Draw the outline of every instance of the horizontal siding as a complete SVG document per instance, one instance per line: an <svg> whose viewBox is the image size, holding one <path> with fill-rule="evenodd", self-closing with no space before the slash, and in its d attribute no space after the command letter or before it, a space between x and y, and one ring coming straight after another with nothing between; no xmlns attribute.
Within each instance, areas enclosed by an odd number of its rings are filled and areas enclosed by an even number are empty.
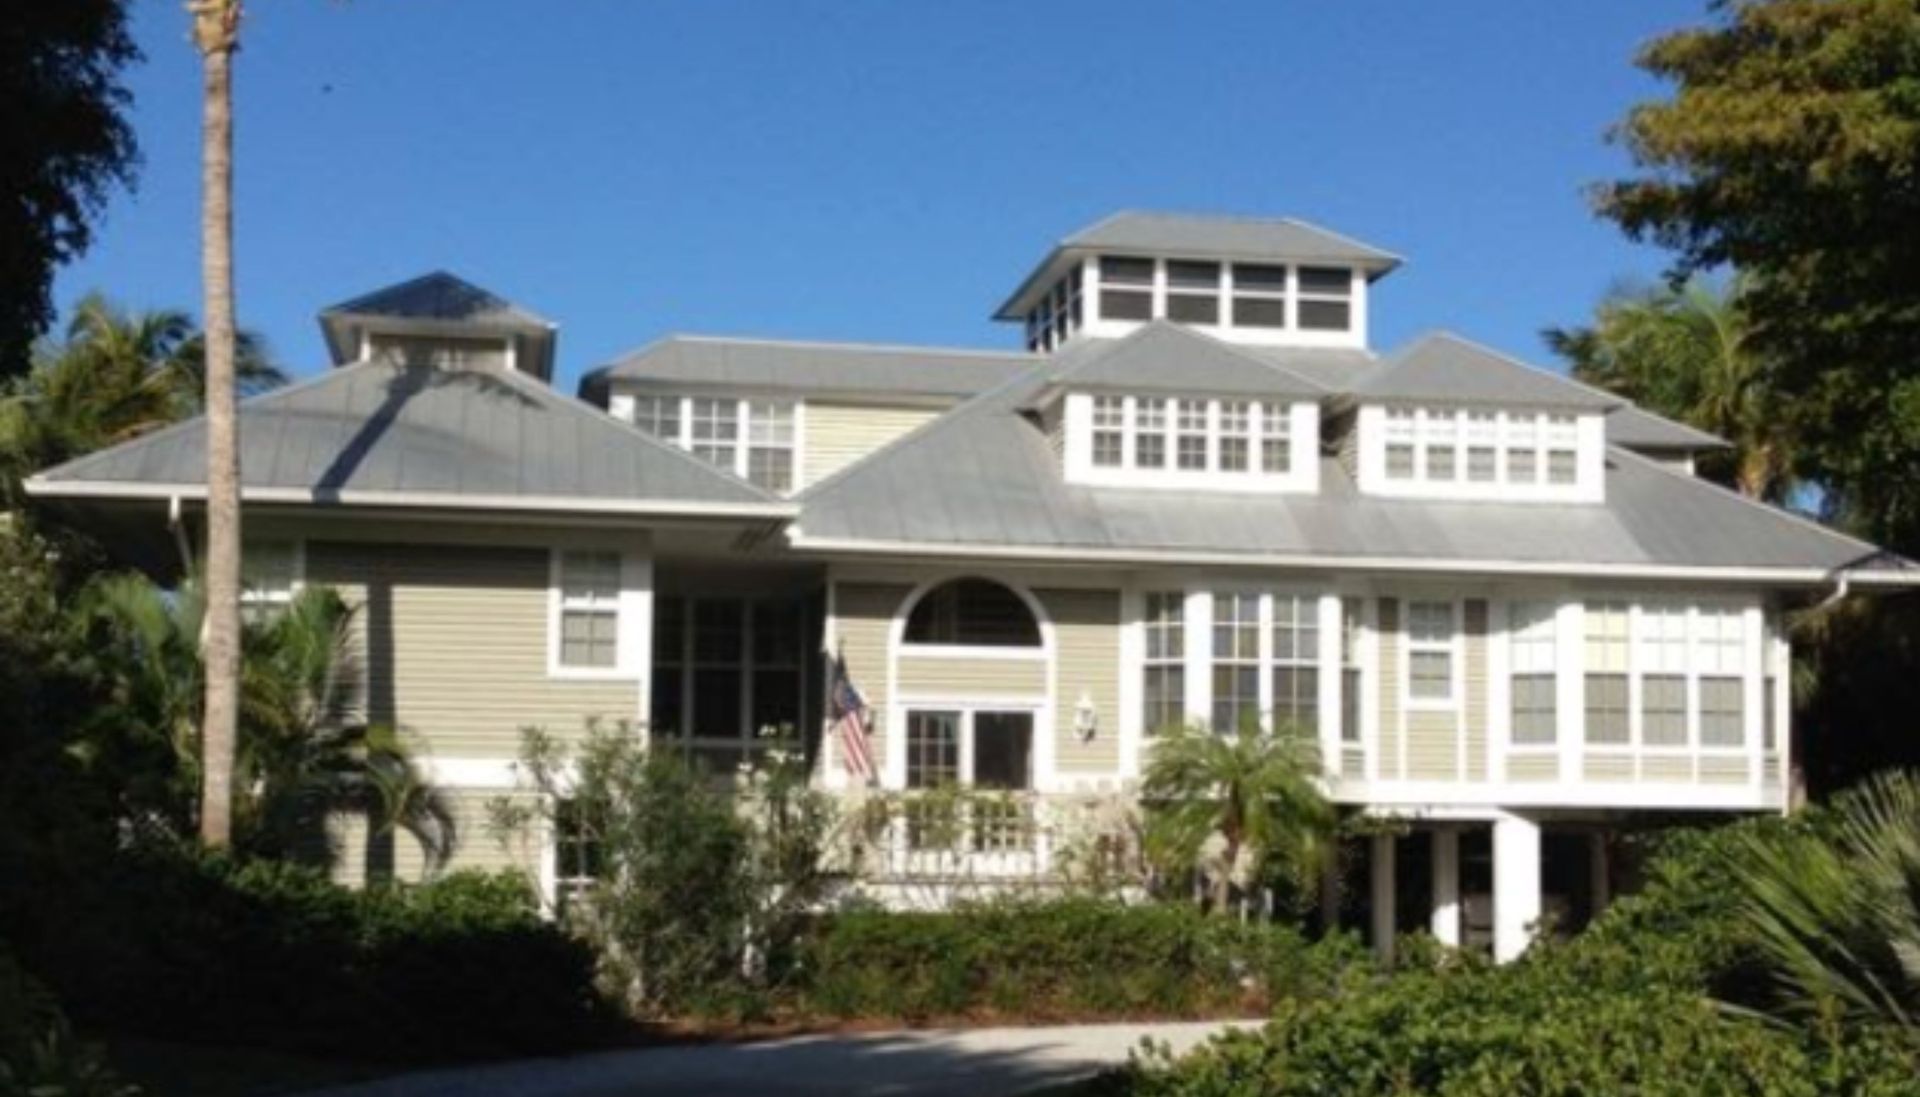
<svg viewBox="0 0 1920 1097"><path fill-rule="evenodd" d="M1669 756L1649 755L1641 759L1641 780L1655 782L1687 782L1692 780L1693 774L1692 758L1684 756Z"/></svg>
<svg viewBox="0 0 1920 1097"><path fill-rule="evenodd" d="M1702 756L1699 760L1699 779L1704 784L1745 784L1751 777L1750 760L1744 757L1712 756Z"/></svg>
<svg viewBox="0 0 1920 1097"><path fill-rule="evenodd" d="M1399 601L1393 598L1381 598L1378 603L1378 664L1379 776L1384 779L1399 779L1402 775L1400 765L1400 746L1401 738Z"/></svg>
<svg viewBox="0 0 1920 1097"><path fill-rule="evenodd" d="M935 418L938 413L933 409L865 406L808 401L805 407L805 430L803 466L803 486L818 482Z"/></svg>
<svg viewBox="0 0 1920 1097"><path fill-rule="evenodd" d="M1360 781L1366 779L1366 762L1364 750L1348 747L1343 749L1340 773L1341 778L1345 780Z"/></svg>
<svg viewBox="0 0 1920 1097"><path fill-rule="evenodd" d="M549 555L541 549L314 542L308 546L308 581L336 587L357 609L351 646L364 687L363 710L375 722L392 722L419 738L433 755L444 758L512 758L518 754L521 728L539 726L562 738L579 735L589 719L630 720L638 713L638 682L554 679L547 674Z"/></svg>
<svg viewBox="0 0 1920 1097"><path fill-rule="evenodd" d="M870 707L875 758L883 761L888 755L891 730L887 727L888 697L888 641L892 618L912 589L905 584L837 583L832 596L838 652L844 658L848 674Z"/></svg>
<svg viewBox="0 0 1920 1097"><path fill-rule="evenodd" d="M1509 754L1507 761L1507 778L1513 781L1556 781L1559 777L1560 758L1551 754L1530 755L1520 754Z"/></svg>
<svg viewBox="0 0 1920 1097"><path fill-rule="evenodd" d="M1407 778L1414 780L1459 780L1459 751L1458 718L1454 712L1412 710L1407 715Z"/></svg>
<svg viewBox="0 0 1920 1097"><path fill-rule="evenodd" d="M544 823L536 818L523 832L500 834L491 826L491 803L504 795L526 804L531 794L479 789L444 789L441 793L453 823L453 849L441 872L468 870L495 872L511 870L526 873L531 881L539 878ZM370 841L367 813L347 808L330 814L326 823L329 869L335 881L352 886L362 886L374 878L417 882L431 875L425 850L413 836L403 831L378 835Z"/></svg>
<svg viewBox="0 0 1920 1097"><path fill-rule="evenodd" d="M1631 781L1634 776L1634 763L1632 757L1625 755L1605 755L1589 754L1584 758L1583 767L1584 779L1588 781Z"/></svg>
<svg viewBox="0 0 1920 1097"><path fill-rule="evenodd" d="M902 654L898 661L897 684L902 696L943 697L1014 697L1042 699L1046 691L1046 662L1037 659L959 658Z"/></svg>
<svg viewBox="0 0 1920 1097"><path fill-rule="evenodd" d="M1110 771L1118 765L1118 731L1120 724L1120 597L1117 591L1073 590L1054 589L1035 592L1054 625L1057 656L1056 686L1059 692L1055 708L1056 726L1055 767L1063 772ZM1092 740L1083 743L1074 729L1075 709L1083 694L1093 701L1098 723Z"/></svg>
<svg viewBox="0 0 1920 1097"><path fill-rule="evenodd" d="M1466 749L1466 779L1483 782L1488 776L1488 716L1487 643L1489 608L1486 600L1470 599L1465 602L1464 619L1466 636L1464 673L1466 694L1465 719Z"/></svg>

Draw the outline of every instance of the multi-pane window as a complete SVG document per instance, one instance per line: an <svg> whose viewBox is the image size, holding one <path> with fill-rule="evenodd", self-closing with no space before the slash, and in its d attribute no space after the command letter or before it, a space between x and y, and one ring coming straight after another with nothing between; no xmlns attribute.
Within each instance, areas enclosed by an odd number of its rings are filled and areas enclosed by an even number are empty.
<svg viewBox="0 0 1920 1097"><path fill-rule="evenodd" d="M1134 403L1135 466L1142 469L1165 469L1167 461L1167 400L1157 397L1137 397Z"/></svg>
<svg viewBox="0 0 1920 1097"><path fill-rule="evenodd" d="M1239 327L1268 328L1283 328L1287 326L1288 269L1284 266L1247 264L1234 264L1233 269L1233 325Z"/></svg>
<svg viewBox="0 0 1920 1097"><path fill-rule="evenodd" d="M1385 440L1386 476L1394 480L1412 480L1416 474L1416 460L1417 424L1414 410L1402 408L1390 408L1386 410Z"/></svg>
<svg viewBox="0 0 1920 1097"><path fill-rule="evenodd" d="M554 878L556 907L563 913L585 897L604 873L604 850L600 836L588 814L577 801L569 799L555 802L552 823L554 847Z"/></svg>
<svg viewBox="0 0 1920 1097"><path fill-rule="evenodd" d="M557 660L560 667L572 669L606 669L618 666L619 597L621 586L621 556L616 551L562 552L559 557L558 640Z"/></svg>
<svg viewBox="0 0 1920 1097"><path fill-rule="evenodd" d="M1483 411L1472 411L1466 414L1464 433L1466 461L1466 479L1471 482L1482 483L1496 482L1498 478L1498 461L1499 424L1495 413Z"/></svg>
<svg viewBox="0 0 1920 1097"><path fill-rule="evenodd" d="M1185 651L1184 594L1180 592L1151 592L1146 595L1144 633L1143 729L1148 734L1185 722Z"/></svg>
<svg viewBox="0 0 1920 1097"><path fill-rule="evenodd" d="M1166 264L1167 287L1166 312L1168 319L1180 322L1213 325L1220 323L1220 263L1170 260Z"/></svg>
<svg viewBox="0 0 1920 1097"><path fill-rule="evenodd" d="M1272 723L1277 727L1286 724L1310 731L1318 727L1318 678L1319 650L1318 599L1312 596L1277 594L1272 597Z"/></svg>
<svg viewBox="0 0 1920 1097"><path fill-rule="evenodd" d="M1776 669L1777 663L1778 628L1776 619L1772 611L1764 615L1762 658L1764 670L1762 682L1762 745L1764 750L1770 753L1777 749L1779 732L1778 724L1779 716Z"/></svg>
<svg viewBox="0 0 1920 1097"><path fill-rule="evenodd" d="M1312 267L1303 266L1297 269L1298 283L1298 327L1310 331L1348 331L1351 326L1352 275L1346 268Z"/></svg>
<svg viewBox="0 0 1920 1097"><path fill-rule="evenodd" d="M1285 405L1270 402L1259 404L1261 445L1261 471L1270 474L1282 475L1292 471L1291 448L1292 438L1290 409Z"/></svg>
<svg viewBox="0 0 1920 1097"><path fill-rule="evenodd" d="M1222 472L1243 472L1249 469L1251 441L1251 404L1245 401L1223 401L1219 403L1218 466Z"/></svg>
<svg viewBox="0 0 1920 1097"><path fill-rule="evenodd" d="M663 596L655 598L651 727L654 735L745 742L767 728L789 733L799 728L803 680L804 624L800 604L793 600Z"/></svg>
<svg viewBox="0 0 1920 1097"><path fill-rule="evenodd" d="M746 605L738 600L699 600L693 605L692 680L692 734L702 738L729 738L752 732L744 723L746 669Z"/></svg>
<svg viewBox="0 0 1920 1097"><path fill-rule="evenodd" d="M783 493L793 489L795 438L795 407L790 401L751 401L748 405L748 423L747 478L756 485L773 492Z"/></svg>
<svg viewBox="0 0 1920 1097"><path fill-rule="evenodd" d="M1550 602L1514 602L1510 608L1510 734L1513 744L1530 746L1551 745L1557 740L1557 637L1556 606Z"/></svg>
<svg viewBox="0 0 1920 1097"><path fill-rule="evenodd" d="M1453 698L1453 677L1455 654L1455 605L1446 601L1412 601L1408 606L1409 697L1416 700L1434 702L1450 702Z"/></svg>
<svg viewBox="0 0 1920 1097"><path fill-rule="evenodd" d="M1150 320L1153 315L1153 288L1155 273L1154 259L1117 256L1104 256L1099 259L1101 292L1100 316L1108 320Z"/></svg>
<svg viewBox="0 0 1920 1097"><path fill-rule="evenodd" d="M958 784L960 769L960 734L961 712L913 710L908 713L906 742L907 754L907 787L917 789L937 788Z"/></svg>
<svg viewBox="0 0 1920 1097"><path fill-rule="evenodd" d="M1341 739L1348 743L1359 743L1362 739L1362 670L1360 658L1363 600L1357 597L1346 597L1341 600L1341 628L1340 649L1341 671Z"/></svg>
<svg viewBox="0 0 1920 1097"><path fill-rule="evenodd" d="M1584 701L1586 742L1598 744L1623 745L1630 743L1629 676L1629 608L1626 602L1592 602L1585 606L1584 651Z"/></svg>
<svg viewBox="0 0 1920 1097"><path fill-rule="evenodd" d="M1641 686L1641 739L1643 744L1653 746L1683 746L1687 744L1687 609L1684 605L1648 604L1641 607L1639 618L1640 669L1643 675Z"/></svg>
<svg viewBox="0 0 1920 1097"><path fill-rule="evenodd" d="M1093 399L1093 420L1092 453L1094 465L1102 467L1122 467L1125 457L1126 418L1125 397L1113 395L1096 395Z"/></svg>
<svg viewBox="0 0 1920 1097"><path fill-rule="evenodd" d="M1213 726L1216 731L1236 732L1249 720L1258 721L1260 714L1260 645L1259 596L1255 594L1222 592L1214 595L1214 619L1212 684L1213 688Z"/></svg>
<svg viewBox="0 0 1920 1097"><path fill-rule="evenodd" d="M1084 319L1082 295L1082 269L1075 265L1044 294L1026 316L1026 339L1028 351L1037 353L1054 349L1081 327Z"/></svg>
<svg viewBox="0 0 1920 1097"><path fill-rule="evenodd" d="M728 398L695 398L691 401L689 447L694 455L717 465L728 468L733 466L739 438L739 408L737 400Z"/></svg>
<svg viewBox="0 0 1920 1097"><path fill-rule="evenodd" d="M635 395L632 405L633 422L640 430L678 445L681 437L681 407L683 397L673 396Z"/></svg>
<svg viewBox="0 0 1920 1097"><path fill-rule="evenodd" d="M1547 417L1544 432L1546 446L1548 483L1559 485L1569 485L1575 483L1577 476L1577 432L1576 421L1572 416L1553 415Z"/></svg>
<svg viewBox="0 0 1920 1097"><path fill-rule="evenodd" d="M689 451L704 460L773 492L784 493L796 489L799 406L791 400L647 395L632 398L631 419L639 429Z"/></svg>
<svg viewBox="0 0 1920 1097"><path fill-rule="evenodd" d="M1388 481L1421 481L1438 484L1507 485L1571 487L1579 483L1578 424L1575 416L1440 407L1386 407L1380 444L1384 449L1384 475Z"/></svg>
<svg viewBox="0 0 1920 1097"><path fill-rule="evenodd" d="M240 606L243 619L254 624L267 622L284 612L293 600L298 582L299 548L291 541L249 541L242 552Z"/></svg>
<svg viewBox="0 0 1920 1097"><path fill-rule="evenodd" d="M1187 399L1177 401L1177 464L1181 470L1205 470L1208 466L1208 401Z"/></svg>
<svg viewBox="0 0 1920 1097"><path fill-rule="evenodd" d="M1446 482L1457 479L1458 431L1458 417L1456 413L1444 410L1433 410L1425 414L1420 433L1425 462L1425 475L1429 481Z"/></svg>
<svg viewBox="0 0 1920 1097"><path fill-rule="evenodd" d="M1728 607L1703 607L1699 610L1696 658L1700 675L1701 744L1715 747L1735 747L1744 743L1743 671L1745 660L1744 622L1741 609Z"/></svg>
<svg viewBox="0 0 1920 1097"><path fill-rule="evenodd" d="M1507 418L1505 437L1505 455L1507 482L1513 484L1535 484L1539 478L1538 444L1539 428L1535 416L1516 416Z"/></svg>

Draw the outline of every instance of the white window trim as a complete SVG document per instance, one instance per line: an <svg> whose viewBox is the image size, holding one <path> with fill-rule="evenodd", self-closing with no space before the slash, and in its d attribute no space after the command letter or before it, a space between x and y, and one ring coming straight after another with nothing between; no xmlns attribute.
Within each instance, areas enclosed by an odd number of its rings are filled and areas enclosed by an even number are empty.
<svg viewBox="0 0 1920 1097"><path fill-rule="evenodd" d="M1240 326L1233 323L1232 299L1236 292L1233 261L1194 255L1156 255L1124 249L1106 253L1116 258L1152 260L1153 276L1151 285L1116 283L1110 288L1125 292L1151 292L1150 317L1168 320L1168 297L1182 292L1169 286L1168 263L1184 261L1218 263L1220 271L1218 284L1219 322L1212 324L1172 321L1235 344L1272 346L1365 347L1368 321L1367 296L1370 287L1365 270L1351 267L1348 296L1306 293L1308 300L1343 300L1349 303L1349 326L1346 330L1304 329L1299 325L1300 273L1301 266L1339 268L1343 264L1279 261L1244 264L1287 268L1285 327ZM1100 278L1099 256L1090 256L1083 277L1087 300L1081 333L1104 338L1121 338L1150 321L1113 319L1103 315L1102 295L1108 287ZM1263 290L1242 295L1280 301L1283 293ZM1057 349L1059 341L1045 349Z"/></svg>
<svg viewBox="0 0 1920 1097"><path fill-rule="evenodd" d="M1567 415L1564 411L1477 408L1465 406L1393 405L1413 412L1414 474L1409 478L1391 478L1387 472L1388 404L1365 404L1359 409L1354 429L1358 430L1358 486L1364 494L1402 498L1555 502L1600 502L1604 500L1604 425L1602 416L1590 413L1573 414L1575 478L1569 485L1548 482L1549 453L1556 448L1549 441L1549 417ZM1496 478L1490 482L1468 479L1469 415L1494 409L1496 420ZM1428 419L1434 411L1457 415L1453 441L1455 478L1441 481L1428 479ZM1509 451L1515 423L1523 419L1534 422L1535 480L1527 483L1509 481Z"/></svg>
<svg viewBox="0 0 1920 1097"><path fill-rule="evenodd" d="M680 652L668 670L680 678L681 726L670 731L649 727L650 734L658 734L664 742L683 747L740 747L756 742L761 729L754 724L755 675L763 670L784 670L783 665L760 663L755 656L757 622L755 608L767 602L784 600L778 596L754 594L715 594L695 592L672 595L684 605L684 628L679 638ZM742 613L740 659L734 665L741 674L739 727L735 736L694 735L696 672L705 665L694 658L697 645L697 604L723 601L739 605ZM796 658L792 670L798 684L798 709L794 733L800 736L813 689L807 669L809 647L806 615L803 605L797 621ZM651 696L645 718L651 723ZM649 613L648 637L652 636L652 617Z"/></svg>
<svg viewBox="0 0 1920 1097"><path fill-rule="evenodd" d="M547 677L559 680L637 681L645 674L650 659L652 608L652 558L641 554L602 547L570 545L550 547L547 619ZM620 587L615 602L616 628L616 659L612 667L574 667L561 663L561 624L563 604L562 563L565 554L582 552L615 552L620 560Z"/></svg>
<svg viewBox="0 0 1920 1097"><path fill-rule="evenodd" d="M307 547L304 538L261 537L252 542L257 546L263 544L284 544L289 547L290 571L288 586L283 590L268 590L252 587L243 581L239 596L242 609L265 608L284 609L291 605L305 587L307 568ZM243 580L246 545L242 544Z"/></svg>
<svg viewBox="0 0 1920 1097"><path fill-rule="evenodd" d="M1103 486L1232 492L1313 494L1319 488L1319 404L1306 400L1131 394L1123 396L1122 463L1119 467L1094 464L1094 393L1076 392L1065 395L1065 478L1070 482ZM1207 407L1207 468L1178 469L1179 400L1203 400ZM1166 400L1164 428L1166 468L1137 468L1138 408L1141 398ZM1249 403L1248 468L1244 471L1220 470L1221 407L1223 403ZM1286 417L1290 467L1286 473L1262 472L1262 449L1266 413L1273 408Z"/></svg>
<svg viewBox="0 0 1920 1097"><path fill-rule="evenodd" d="M1565 709L1565 690L1559 685L1567 670L1568 655L1565 649L1562 613L1564 598L1553 595L1520 595L1500 600L1499 606L1490 608L1490 616L1497 611L1503 619L1499 647L1503 654L1497 678L1502 687L1499 691L1499 723L1504 729L1503 748L1506 753L1532 756L1556 756L1562 752L1568 732L1570 714ZM1522 676L1545 676L1553 683L1554 713L1553 738L1546 742L1520 742L1514 736L1512 682ZM1545 621L1551 655L1551 666L1546 670L1519 668L1517 656L1521 645L1519 611L1521 606L1544 606L1548 611ZM1489 720L1493 719L1493 706L1489 704ZM1490 684L1497 679L1490 673Z"/></svg>
<svg viewBox="0 0 1920 1097"><path fill-rule="evenodd" d="M1464 599L1456 595L1415 594L1400 595L1401 626L1400 691L1403 711L1461 712L1464 708ZM1423 698L1414 696L1412 689L1412 658L1416 650L1424 652L1443 652L1449 656L1449 696L1442 698ZM1438 604L1450 607L1451 634L1446 641L1419 641L1414 638L1412 623L1414 603ZM1401 737L1404 752L1407 736L1403 733Z"/></svg>
<svg viewBox="0 0 1920 1097"><path fill-rule="evenodd" d="M732 442L731 462L726 465L714 465L750 483L751 453L755 446L751 439L752 423L750 408L753 403L773 403L790 405L792 411L793 439L789 447L792 457L789 484L775 493L787 497L807 487L805 478L806 444L806 401L799 396L784 394L741 395L715 392L685 392L681 393L621 393L610 396L608 408L610 413L630 423L636 423L636 399L642 396L661 401L677 401L676 433L671 437L648 434L689 453L694 451L692 411L695 400L736 401L736 435Z"/></svg>

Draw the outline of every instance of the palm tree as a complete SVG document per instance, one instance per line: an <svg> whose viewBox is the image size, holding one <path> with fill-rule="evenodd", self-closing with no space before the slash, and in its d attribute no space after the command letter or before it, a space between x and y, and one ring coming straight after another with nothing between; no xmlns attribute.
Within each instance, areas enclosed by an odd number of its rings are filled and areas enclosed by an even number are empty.
<svg viewBox="0 0 1920 1097"><path fill-rule="evenodd" d="M0 450L16 477L128 439L199 413L203 402L204 340L187 313L175 310L126 311L95 292L77 303L63 339L38 344L29 374L12 381L0 397ZM246 392L255 394L285 382L285 375L270 362L258 337L244 331L237 336L237 376Z"/></svg>
<svg viewBox="0 0 1920 1097"><path fill-rule="evenodd" d="M1791 1014L1844 1017L1889 1024L1920 1041L1920 776L1902 773L1880 774L1834 800L1829 816L1794 830L1746 833L1732 850L1739 906Z"/></svg>
<svg viewBox="0 0 1920 1097"><path fill-rule="evenodd" d="M1723 437L1735 447L1725 475L1736 489L1751 497L1778 502L1790 495L1796 444L1788 400L1774 387L1771 365L1754 347L1749 324L1739 303L1739 281L1723 285L1698 276L1679 287L1617 288L1598 306L1592 328L1548 329L1542 334L1551 349L1569 363L1575 377L1626 398L1653 411Z"/></svg>
<svg viewBox="0 0 1920 1097"><path fill-rule="evenodd" d="M203 645L206 673L201 742L203 779L200 824L202 840L211 847L225 847L231 842L233 782L240 697L240 493L235 374L236 341L232 235L232 67L242 13L241 0L188 0L194 41L203 61L202 227L208 480L205 574L207 604Z"/></svg>
<svg viewBox="0 0 1920 1097"><path fill-rule="evenodd" d="M1248 718L1235 733L1215 733L1201 727L1172 726L1155 736L1141 794L1147 813L1146 840L1150 856L1161 866L1181 869L1211 865L1213 906L1222 913L1228 909L1235 881L1251 869L1272 867L1299 881L1316 881L1332 852L1336 813L1316 782L1320 771L1317 745L1310 733L1286 723L1269 734Z"/></svg>
<svg viewBox="0 0 1920 1097"><path fill-rule="evenodd" d="M284 857L298 852L333 807L352 806L365 809L378 833L405 830L417 838L433 864L444 859L454 835L445 799L427 782L398 730L361 720L360 669L350 637L354 611L330 588L308 587L276 614L246 622L241 635L246 671L240 692L232 846L249 855ZM179 835L193 830L202 765L200 707L204 699L204 670L197 646L205 608L197 583L166 593L138 575L112 575L94 582L80 599L77 611L100 700L82 730L83 760L109 773L121 790L123 810L131 824Z"/></svg>

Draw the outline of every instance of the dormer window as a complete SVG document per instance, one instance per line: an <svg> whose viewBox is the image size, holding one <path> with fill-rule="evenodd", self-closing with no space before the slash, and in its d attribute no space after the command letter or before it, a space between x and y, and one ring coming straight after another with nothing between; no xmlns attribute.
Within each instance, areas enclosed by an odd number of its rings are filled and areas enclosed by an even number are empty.
<svg viewBox="0 0 1920 1097"><path fill-rule="evenodd" d="M1104 320L1145 321L1153 318L1155 263L1154 259L1113 256L1104 256L1099 261L1101 282L1100 313Z"/></svg>
<svg viewBox="0 0 1920 1097"><path fill-rule="evenodd" d="M1288 267L1275 265L1236 264L1232 267L1233 281L1233 326L1245 328L1285 329L1287 325Z"/></svg>
<svg viewBox="0 0 1920 1097"><path fill-rule="evenodd" d="M1312 331L1347 332L1352 326L1353 275L1346 268L1302 266L1298 270L1298 325L1301 330Z"/></svg>
<svg viewBox="0 0 1920 1097"><path fill-rule="evenodd" d="M1313 491L1318 447L1318 405L1308 401L1076 393L1065 396L1067 476L1070 481L1128 487L1168 487L1247 491Z"/></svg>
<svg viewBox="0 0 1920 1097"><path fill-rule="evenodd" d="M1362 407L1359 470L1362 490L1377 494L1442 498L1596 501L1601 497L1602 444L1600 416L1437 406Z"/></svg>
<svg viewBox="0 0 1920 1097"><path fill-rule="evenodd" d="M804 413L799 402L782 399L741 399L736 397L637 394L613 403L612 412L628 418L641 430L772 492L784 494L795 490L800 416Z"/></svg>
<svg viewBox="0 0 1920 1097"><path fill-rule="evenodd" d="M1167 262L1167 318L1177 322L1218 326L1220 322L1220 294L1221 264L1212 262L1173 261Z"/></svg>

